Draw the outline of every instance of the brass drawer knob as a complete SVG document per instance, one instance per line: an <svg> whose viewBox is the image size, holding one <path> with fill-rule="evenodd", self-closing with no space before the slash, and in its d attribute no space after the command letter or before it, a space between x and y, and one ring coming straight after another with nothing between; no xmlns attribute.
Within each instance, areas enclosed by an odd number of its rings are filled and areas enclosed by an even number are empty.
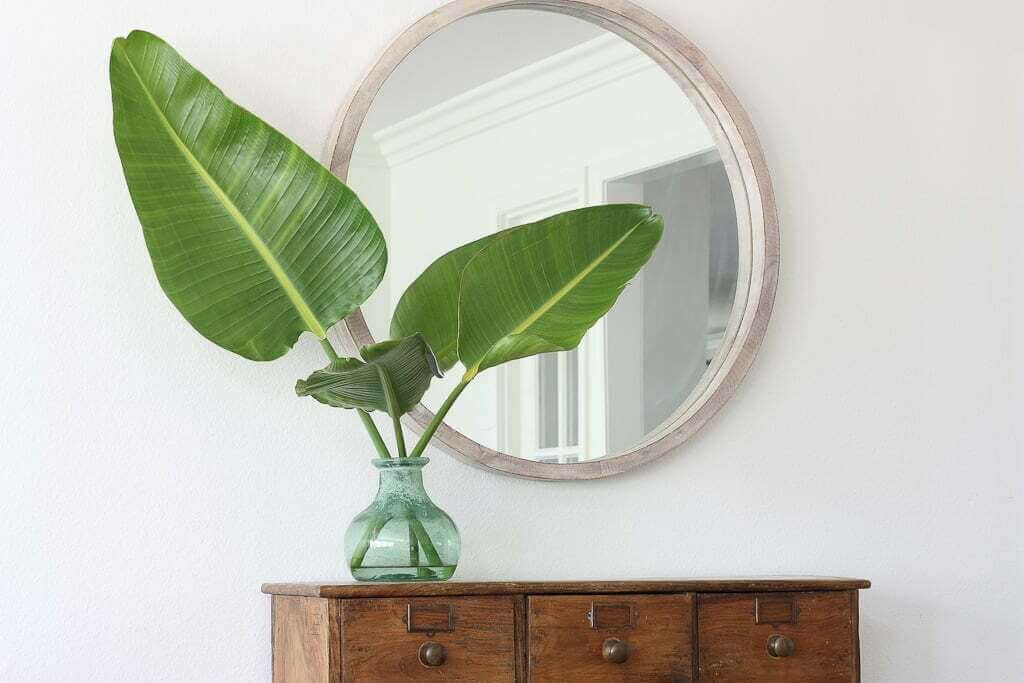
<svg viewBox="0 0 1024 683"><path fill-rule="evenodd" d="M795 642L787 636L775 634L769 637L767 644L767 650L769 655L774 658L784 658L793 655L795 651Z"/></svg>
<svg viewBox="0 0 1024 683"><path fill-rule="evenodd" d="M439 667L446 663L447 653L446 649L442 644L432 641L427 641L420 646L419 651L419 660L425 667Z"/></svg>
<svg viewBox="0 0 1024 683"><path fill-rule="evenodd" d="M602 656L608 662L618 664L625 663L629 657L629 647L626 642L617 638L609 638L604 641L602 648Z"/></svg>

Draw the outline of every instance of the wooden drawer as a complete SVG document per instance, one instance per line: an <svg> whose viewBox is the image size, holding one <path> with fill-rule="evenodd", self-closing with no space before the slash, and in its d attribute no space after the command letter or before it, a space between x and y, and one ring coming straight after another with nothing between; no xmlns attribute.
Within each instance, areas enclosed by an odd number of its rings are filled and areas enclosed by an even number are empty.
<svg viewBox="0 0 1024 683"><path fill-rule="evenodd" d="M529 596L528 625L529 682L555 681L565 683L572 681L630 681L691 683L693 679L693 596L689 594L631 595L589 595ZM627 657L621 662L607 661L623 654ZM604 650L607 643L610 650L606 659Z"/></svg>
<svg viewBox="0 0 1024 683"><path fill-rule="evenodd" d="M859 680L858 667L856 608L856 591L844 592L780 593L755 595L703 594L698 596L698 667L701 681L775 683L799 681L803 683L848 683ZM769 652L769 639L774 638L782 655L791 641L794 650L787 656L772 656Z"/></svg>
<svg viewBox="0 0 1024 683"><path fill-rule="evenodd" d="M340 601L340 640L342 681L442 681L501 682L515 680L515 598L511 596L453 597L390 599L361 599ZM431 659L431 655L444 661L428 667L422 659Z"/></svg>

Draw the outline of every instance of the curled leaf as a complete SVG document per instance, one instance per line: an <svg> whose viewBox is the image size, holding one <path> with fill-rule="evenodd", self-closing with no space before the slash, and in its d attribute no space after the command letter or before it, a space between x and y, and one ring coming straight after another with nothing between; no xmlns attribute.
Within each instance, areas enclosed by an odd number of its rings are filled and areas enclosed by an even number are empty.
<svg viewBox="0 0 1024 683"><path fill-rule="evenodd" d="M309 396L322 403L336 407L388 411L387 394L381 376L383 371L393 387L398 406L402 413L408 412L420 401L432 378L441 376L433 352L421 335L414 335L402 339L383 342L363 347L360 352L363 360L355 358L339 358L324 368L313 373L305 380L298 380L295 392L300 396Z"/></svg>

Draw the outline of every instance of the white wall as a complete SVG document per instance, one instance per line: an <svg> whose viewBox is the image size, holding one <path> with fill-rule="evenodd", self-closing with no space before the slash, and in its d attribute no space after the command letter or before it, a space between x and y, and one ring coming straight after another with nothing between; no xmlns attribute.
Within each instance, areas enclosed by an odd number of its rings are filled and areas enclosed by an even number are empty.
<svg viewBox="0 0 1024 683"><path fill-rule="evenodd" d="M775 316L760 358L736 399L683 451L631 476L585 484L545 484L488 475L436 453L427 475L434 495L461 524L465 550L459 578L594 578L782 572L864 575L876 583L862 598L863 667L866 681L1004 681L1024 666L1021 524L1022 298L1021 256L1023 72L1017 29L1024 16L1014 3L984 2L967 13L957 2L867 0L858 3L645 0L645 4L690 34L731 82L758 126L773 170L784 233L784 260ZM341 530L371 494L370 446L352 417L291 396L292 382L322 361L309 339L281 361L258 366L208 345L183 323L155 285L110 138L106 62L111 36L141 25L163 34L237 98L312 151L320 150L338 102L388 39L435 1L299 3L135 1L114 3L23 3L6 8L0 41L2 258L0 401L0 681L266 681L269 674L268 601L256 591L263 580L342 579Z"/></svg>

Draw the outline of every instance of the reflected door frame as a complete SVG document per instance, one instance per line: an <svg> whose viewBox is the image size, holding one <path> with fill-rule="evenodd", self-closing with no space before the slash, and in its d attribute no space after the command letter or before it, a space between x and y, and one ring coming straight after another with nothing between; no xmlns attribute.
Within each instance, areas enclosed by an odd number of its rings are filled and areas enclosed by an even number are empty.
<svg viewBox="0 0 1024 683"><path fill-rule="evenodd" d="M574 463L608 454L608 414L611 409L607 389L606 325L603 317L586 334L578 347L577 424L577 444L566 443L567 396L565 378L567 374L564 360L558 364L559 446L541 447L539 406L540 386L540 360L536 355L496 368L497 409L497 441L499 450L546 463ZM609 197L609 185L619 179L682 160L671 139L649 143L627 153L597 159L583 167L575 180L563 178L533 179L528 187L516 188L497 201L497 228L501 230L537 220L562 211L614 201L638 201L634 198ZM697 156L708 151L703 149L684 156ZM523 202L528 195L535 198Z"/></svg>
<svg viewBox="0 0 1024 683"><path fill-rule="evenodd" d="M539 405L539 392L541 365L538 355L496 367L497 406L498 410L497 431L498 448L504 452L528 454L537 461L553 463L572 463L584 459L587 453L604 452L606 441L604 426L606 405L603 321L599 321L585 336L577 349L576 444L568 444L568 418L571 413L566 378L568 374L566 353L551 354L558 356L558 403L559 446L541 448ZM500 230L531 222L556 213L582 207L587 204L587 176L585 168L583 174L574 178L549 178L546 187L543 179L536 179L527 187L519 188L498 202L497 225ZM520 199L531 195L536 198L525 202ZM518 203L511 204L513 194L518 197Z"/></svg>
<svg viewBox="0 0 1024 683"><path fill-rule="evenodd" d="M644 267L631 281L615 306L604 319L605 357L606 435L606 454L614 456L627 451L633 444L644 441L652 431L646 412L649 387L643 370L611 364L610 359L621 358L630 353L643 353L647 331L644 302L650 267ZM712 145L682 150L667 140L640 146L626 153L593 163L588 168L588 196L601 198L604 203L625 203L654 204L653 200L645 195L644 184L649 181L698 168L721 161L717 149ZM667 222L666 230L680 227Z"/></svg>

